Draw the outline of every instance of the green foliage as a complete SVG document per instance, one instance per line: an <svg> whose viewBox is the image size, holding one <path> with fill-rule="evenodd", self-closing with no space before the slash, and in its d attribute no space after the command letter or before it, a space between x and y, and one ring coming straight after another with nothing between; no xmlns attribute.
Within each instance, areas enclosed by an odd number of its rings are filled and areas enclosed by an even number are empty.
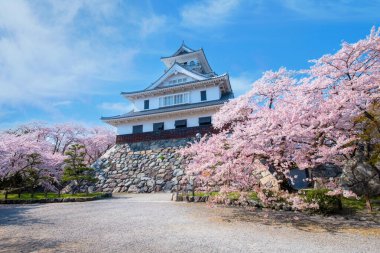
<svg viewBox="0 0 380 253"><path fill-rule="evenodd" d="M231 200L231 201L235 201L239 199L241 195L239 192L230 192L227 194L227 198Z"/></svg>
<svg viewBox="0 0 380 253"><path fill-rule="evenodd" d="M87 193L67 194L61 194L60 196L56 193L48 193L47 192L46 197L44 193L35 193L32 198L31 194L27 193L22 193L19 198L18 194L8 194L8 199L11 200L30 200L37 199L37 200L41 199L45 199L64 198L74 198L89 197L93 197L102 195L104 193L93 193L85 194ZM0 199L5 199L5 198L4 194L0 194Z"/></svg>
<svg viewBox="0 0 380 253"><path fill-rule="evenodd" d="M195 192L194 195L195 196L201 197L208 196L214 197L219 195L221 193L217 192ZM231 200L232 201L238 200L240 197L240 192L231 192L227 194L227 198ZM248 194L248 198L251 200L256 200L258 201L259 199L256 192L249 192ZM185 195L189 196L192 196L192 193L188 193Z"/></svg>
<svg viewBox="0 0 380 253"><path fill-rule="evenodd" d="M357 211L360 211L366 209L366 202L364 198L357 199L355 198L344 198L344 197L340 200L342 200L342 204L344 209L349 209ZM372 202L374 207L376 208L380 208L380 196L376 197L371 198L371 202Z"/></svg>
<svg viewBox="0 0 380 253"><path fill-rule="evenodd" d="M251 200L259 201L260 200L257 193L255 192L252 192L248 193L248 198Z"/></svg>
<svg viewBox="0 0 380 253"><path fill-rule="evenodd" d="M303 190L300 192L308 203L316 203L320 206L318 211L322 213L334 213L338 212L342 210L342 203L340 197L336 196L330 196L325 194L330 191L327 189L306 189L308 190Z"/></svg>
<svg viewBox="0 0 380 253"><path fill-rule="evenodd" d="M41 185L42 182L50 179L47 175L44 175L42 169L38 168L39 165L42 164L41 155L36 153L35 153L33 154L28 155L27 160L28 158L28 167L23 170L22 173L22 178L23 178L22 182L23 186L27 189L33 194L36 188Z"/></svg>
<svg viewBox="0 0 380 253"><path fill-rule="evenodd" d="M20 172L18 172L9 177L1 178L0 181L0 190L10 191L13 189L20 188L20 185L22 185L23 179L23 178Z"/></svg>
<svg viewBox="0 0 380 253"><path fill-rule="evenodd" d="M81 187L87 183L93 183L97 181L93 174L94 169L86 166L85 161L85 157L84 146L79 144L75 144L70 146L68 150L65 154L68 157L64 160L65 164L64 171L62 179L63 182L69 182L74 181L77 187Z"/></svg>

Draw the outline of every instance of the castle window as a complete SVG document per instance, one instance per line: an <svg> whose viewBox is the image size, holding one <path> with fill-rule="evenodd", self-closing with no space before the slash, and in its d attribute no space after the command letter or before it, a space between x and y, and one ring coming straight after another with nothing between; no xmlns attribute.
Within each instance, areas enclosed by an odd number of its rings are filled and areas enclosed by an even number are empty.
<svg viewBox="0 0 380 253"><path fill-rule="evenodd" d="M187 120L176 120L175 123L175 127L176 129L181 128L186 128L187 126Z"/></svg>
<svg viewBox="0 0 380 253"><path fill-rule="evenodd" d="M182 104L189 103L189 93L182 93L180 94L172 95L161 97L159 99L159 105L160 107L164 107L169 106Z"/></svg>
<svg viewBox="0 0 380 253"><path fill-rule="evenodd" d="M207 94L205 89L204 91L199 92L201 93L201 101L206 101L207 99Z"/></svg>
<svg viewBox="0 0 380 253"><path fill-rule="evenodd" d="M209 117L200 117L199 120L199 126L211 125L211 116L207 116Z"/></svg>
<svg viewBox="0 0 380 253"><path fill-rule="evenodd" d="M145 111L147 109L149 109L149 100L144 100L144 107Z"/></svg>
<svg viewBox="0 0 380 253"><path fill-rule="evenodd" d="M143 125L137 125L133 126L133 133L142 133L143 131Z"/></svg>
<svg viewBox="0 0 380 253"><path fill-rule="evenodd" d="M153 126L153 131L160 131L164 130L164 122L159 122L161 123L154 123Z"/></svg>

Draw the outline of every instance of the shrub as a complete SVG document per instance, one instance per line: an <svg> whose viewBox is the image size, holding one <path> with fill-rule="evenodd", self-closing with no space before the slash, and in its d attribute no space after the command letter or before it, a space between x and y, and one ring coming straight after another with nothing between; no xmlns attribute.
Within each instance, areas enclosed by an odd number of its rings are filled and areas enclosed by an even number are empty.
<svg viewBox="0 0 380 253"><path fill-rule="evenodd" d="M304 198L307 203L314 203L318 204L319 208L318 211L322 213L334 213L339 212L342 208L342 204L341 200L339 196L330 196L325 194L330 191L327 189L306 189L308 190L303 190L300 192L301 194Z"/></svg>

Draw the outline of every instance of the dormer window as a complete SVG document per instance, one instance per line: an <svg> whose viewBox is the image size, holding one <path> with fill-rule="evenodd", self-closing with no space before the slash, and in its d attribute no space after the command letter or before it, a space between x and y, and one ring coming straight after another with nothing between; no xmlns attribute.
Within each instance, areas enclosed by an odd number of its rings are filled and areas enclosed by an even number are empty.
<svg viewBox="0 0 380 253"><path fill-rule="evenodd" d="M164 107L169 106L182 104L189 103L189 93L180 93L182 94L178 94L161 97L159 99L159 105L160 107Z"/></svg>
<svg viewBox="0 0 380 253"><path fill-rule="evenodd" d="M168 84L176 84L179 83L177 84L181 83L185 83L187 80L187 78L179 78L181 79L177 79L168 81Z"/></svg>
<svg viewBox="0 0 380 253"><path fill-rule="evenodd" d="M182 83L186 82L187 78L180 78L182 79L178 79L178 83Z"/></svg>

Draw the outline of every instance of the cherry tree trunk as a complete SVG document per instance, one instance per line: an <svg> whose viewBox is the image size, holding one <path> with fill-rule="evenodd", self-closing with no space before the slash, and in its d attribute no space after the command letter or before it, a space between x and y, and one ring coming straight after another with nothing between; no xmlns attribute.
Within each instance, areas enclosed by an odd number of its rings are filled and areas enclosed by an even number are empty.
<svg viewBox="0 0 380 253"><path fill-rule="evenodd" d="M372 212L372 205L370 199L371 198L367 195L365 195L366 207L368 212Z"/></svg>

